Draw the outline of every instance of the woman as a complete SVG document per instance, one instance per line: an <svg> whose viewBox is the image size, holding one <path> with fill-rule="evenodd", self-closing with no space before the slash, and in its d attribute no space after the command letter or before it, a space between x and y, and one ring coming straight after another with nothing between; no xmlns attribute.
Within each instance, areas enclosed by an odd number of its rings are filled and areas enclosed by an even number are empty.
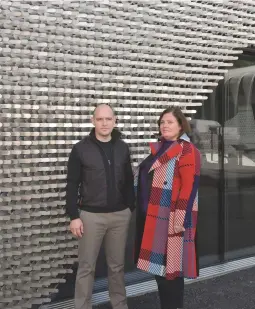
<svg viewBox="0 0 255 309"><path fill-rule="evenodd" d="M160 142L150 143L151 154L140 164L136 178L137 206L137 223L135 257L136 263L138 268L155 275L159 293L161 309L176 309L183 308L184 278L196 278L198 274L198 265L196 255L196 229L198 208L197 203L197 194L200 170L200 154L187 135L190 130L189 124L179 107L173 106L163 111L158 122L160 134Z"/></svg>

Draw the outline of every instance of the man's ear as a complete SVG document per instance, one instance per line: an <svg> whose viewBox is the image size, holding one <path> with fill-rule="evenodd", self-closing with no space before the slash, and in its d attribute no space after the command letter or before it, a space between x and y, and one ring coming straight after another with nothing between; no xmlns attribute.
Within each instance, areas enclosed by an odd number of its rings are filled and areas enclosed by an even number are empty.
<svg viewBox="0 0 255 309"><path fill-rule="evenodd" d="M91 118L91 122L95 127L95 120L93 116Z"/></svg>

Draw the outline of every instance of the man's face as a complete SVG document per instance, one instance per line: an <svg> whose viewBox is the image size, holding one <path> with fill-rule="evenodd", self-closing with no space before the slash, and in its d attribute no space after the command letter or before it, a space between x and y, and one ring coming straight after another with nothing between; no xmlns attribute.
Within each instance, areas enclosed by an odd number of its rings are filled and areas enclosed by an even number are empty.
<svg viewBox="0 0 255 309"><path fill-rule="evenodd" d="M105 137L106 137L110 136L114 127L116 122L116 118L112 110L109 106L105 105L102 105L97 108L96 109L93 117L92 118L92 122L95 127L95 133L100 136Z"/></svg>

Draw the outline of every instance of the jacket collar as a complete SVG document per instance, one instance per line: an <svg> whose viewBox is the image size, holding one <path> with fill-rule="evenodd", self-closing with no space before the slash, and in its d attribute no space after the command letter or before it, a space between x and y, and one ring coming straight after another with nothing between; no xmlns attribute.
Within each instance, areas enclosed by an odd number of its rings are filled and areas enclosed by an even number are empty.
<svg viewBox="0 0 255 309"><path fill-rule="evenodd" d="M151 167L150 171L149 172L157 168L166 163L171 159L181 154L182 150L182 142L185 141L189 143L190 143L190 139L187 134L184 133L184 134L180 136L180 138L172 143L166 150L154 163ZM155 143L150 143L150 146L152 155L155 155L158 151L162 144L162 142L153 142Z"/></svg>
<svg viewBox="0 0 255 309"><path fill-rule="evenodd" d="M117 140L121 138L121 133L118 129L114 128L111 134L112 139L111 140L113 143L117 141ZM90 133L89 136L95 141L97 141L95 134L95 128L93 128Z"/></svg>

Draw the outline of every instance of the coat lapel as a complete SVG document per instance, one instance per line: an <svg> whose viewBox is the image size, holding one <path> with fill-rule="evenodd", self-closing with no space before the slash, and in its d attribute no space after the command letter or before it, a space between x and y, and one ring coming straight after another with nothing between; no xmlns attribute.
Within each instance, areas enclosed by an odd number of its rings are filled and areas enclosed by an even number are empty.
<svg viewBox="0 0 255 309"><path fill-rule="evenodd" d="M190 142L190 141L189 137L185 134L183 134L178 141L176 141L172 144L169 147L154 163L151 167L149 171L150 172L155 169L161 166L166 163L171 159L181 154L182 150L182 148L181 141L184 140L188 142ZM155 143L150 143L150 146L152 155L156 155L161 146L161 142L153 142Z"/></svg>

